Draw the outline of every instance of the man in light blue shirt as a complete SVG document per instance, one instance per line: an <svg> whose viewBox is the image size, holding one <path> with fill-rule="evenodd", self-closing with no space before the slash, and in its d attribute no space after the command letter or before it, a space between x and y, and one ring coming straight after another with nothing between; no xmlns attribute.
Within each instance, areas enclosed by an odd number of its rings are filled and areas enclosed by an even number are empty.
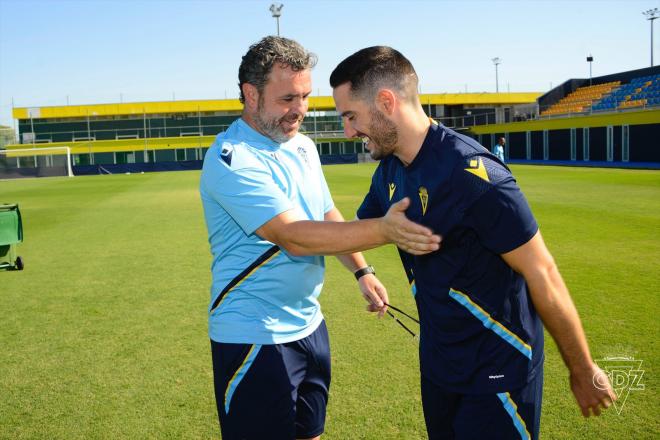
<svg viewBox="0 0 660 440"><path fill-rule="evenodd" d="M346 222L334 205L322 172L316 147L308 137L298 133L311 93L311 70L317 59L295 41L278 37L267 37L249 48L239 68L239 82L244 109L242 116L219 136L206 154L200 184L200 191L213 259L209 330L212 348L216 400L223 439L244 438L318 438L323 431L330 378L330 357L327 331L317 298L322 290L324 271L324 255L336 255L345 266L354 273L369 309L382 315L386 310L387 292L359 251L394 242L408 253L423 254L439 249L439 238L428 229L406 220L404 212L409 202L405 200L393 206L384 218Z"/></svg>
<svg viewBox="0 0 660 440"><path fill-rule="evenodd" d="M335 208L324 179L316 149L312 141L299 133L290 140L280 144L253 129L244 119L238 119L227 131L219 135L211 149L204 167L201 190L214 260L212 266L213 275L212 292L215 297L210 310L209 330L211 339L224 342L270 344L284 343L304 338L319 326L322 317L317 299L323 283L324 263L322 256L294 256L254 232L280 213L295 209L303 218L320 221ZM241 275L249 267L253 276ZM267 186L263 180L271 180Z"/></svg>
<svg viewBox="0 0 660 440"><path fill-rule="evenodd" d="M498 137L498 141L496 144L493 148L493 154L499 158L502 163L506 162L505 161L504 152L504 146L506 142L505 138L504 137L500 137L499 139Z"/></svg>

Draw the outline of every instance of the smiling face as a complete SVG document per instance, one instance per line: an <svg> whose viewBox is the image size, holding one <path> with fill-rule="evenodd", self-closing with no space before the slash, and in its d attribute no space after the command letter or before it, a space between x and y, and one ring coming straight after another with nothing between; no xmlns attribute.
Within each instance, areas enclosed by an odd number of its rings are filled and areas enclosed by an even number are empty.
<svg viewBox="0 0 660 440"><path fill-rule="evenodd" d="M281 64L276 64L269 75L268 80L260 93L253 84L243 84L246 101L246 121L258 131L278 143L283 143L291 139L298 133L300 126L308 108L308 98L311 93L311 71L307 69L295 71L289 66Z"/></svg>
<svg viewBox="0 0 660 440"><path fill-rule="evenodd" d="M333 95L337 109L343 119L345 136L348 138L361 137L365 143L372 158L378 160L393 154L396 149L399 136L396 125L392 122L374 105L353 97L349 83L345 83L333 89Z"/></svg>

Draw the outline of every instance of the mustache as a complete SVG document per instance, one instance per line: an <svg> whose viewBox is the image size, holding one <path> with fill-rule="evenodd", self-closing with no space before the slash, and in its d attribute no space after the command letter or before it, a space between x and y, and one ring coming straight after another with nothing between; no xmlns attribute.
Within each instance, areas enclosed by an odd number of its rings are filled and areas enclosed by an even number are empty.
<svg viewBox="0 0 660 440"><path fill-rule="evenodd" d="M289 123L300 122L302 122L305 116L298 113L294 113L294 114L284 116L279 120L280 122L285 121Z"/></svg>
<svg viewBox="0 0 660 440"><path fill-rule="evenodd" d="M369 144L370 140L370 137L361 133L358 133L356 137L361 138L362 141L365 146Z"/></svg>

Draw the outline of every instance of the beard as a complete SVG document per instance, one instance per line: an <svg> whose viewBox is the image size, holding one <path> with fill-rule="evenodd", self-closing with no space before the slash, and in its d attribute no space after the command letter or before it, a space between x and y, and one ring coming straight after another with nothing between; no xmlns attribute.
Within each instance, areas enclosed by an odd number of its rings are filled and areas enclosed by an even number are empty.
<svg viewBox="0 0 660 440"><path fill-rule="evenodd" d="M379 160L392 154L395 150L398 139L398 132L395 124L390 121L379 111L375 109L370 109L371 122L369 126L369 139L375 143L374 147L370 151L370 156L375 160Z"/></svg>
<svg viewBox="0 0 660 440"><path fill-rule="evenodd" d="M283 122L293 123L296 121L302 122L303 116L296 113L289 113L280 118L269 118L263 107L263 102L260 97L258 104L257 111L253 117L255 124L260 132L274 141L278 143L284 143L290 140L298 133L298 129L295 129L290 132L285 131L281 124Z"/></svg>

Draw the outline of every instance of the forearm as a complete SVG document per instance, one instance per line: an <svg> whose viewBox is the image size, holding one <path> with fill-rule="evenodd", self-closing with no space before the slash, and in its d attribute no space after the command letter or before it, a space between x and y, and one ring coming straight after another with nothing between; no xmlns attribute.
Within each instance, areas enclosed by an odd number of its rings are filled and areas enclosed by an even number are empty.
<svg viewBox="0 0 660 440"><path fill-rule="evenodd" d="M322 221L324 222L302 220L288 224L282 229L279 240L290 254L301 256L308 255L342 255L341 261L345 266L350 257L346 255L380 246L389 242L379 225L380 219L369 219L349 222Z"/></svg>
<svg viewBox="0 0 660 440"><path fill-rule="evenodd" d="M502 255L507 264L524 277L527 283L532 301L538 314L556 343L570 374L571 389L584 416L588 417L592 411L595 415L600 415L600 408L607 408L616 397L607 377L592 360L585 335L576 309L552 257L547 249L538 231L535 236L522 246Z"/></svg>
<svg viewBox="0 0 660 440"><path fill-rule="evenodd" d="M592 368L592 362L586 338L579 316L568 291L554 262L549 263L539 268L536 274L526 277L534 305L545 326L555 341L566 365L571 372L575 372Z"/></svg>
<svg viewBox="0 0 660 440"><path fill-rule="evenodd" d="M359 269L367 266L366 261L362 253L358 252L359 253L343 254L336 255L337 259L341 262L343 266L347 268L352 273ZM324 219L328 221L345 222L344 218L338 209L336 207L333 208L324 215Z"/></svg>
<svg viewBox="0 0 660 440"><path fill-rule="evenodd" d="M286 211L276 216L255 231L257 235L280 246L293 255L299 256L316 255L331 255L350 254L380 246L389 243L394 243L403 250L414 255L422 255L438 249L441 238L425 227L412 222L405 217L405 210L410 202L407 198L391 206L385 217L344 222L340 213L334 208L323 216L325 221L303 220L303 216L295 210Z"/></svg>
<svg viewBox="0 0 660 440"><path fill-rule="evenodd" d="M354 272L358 270L367 266L366 261L362 253L358 252L357 253L336 255L337 259L341 262L343 266L347 268L349 271Z"/></svg>

